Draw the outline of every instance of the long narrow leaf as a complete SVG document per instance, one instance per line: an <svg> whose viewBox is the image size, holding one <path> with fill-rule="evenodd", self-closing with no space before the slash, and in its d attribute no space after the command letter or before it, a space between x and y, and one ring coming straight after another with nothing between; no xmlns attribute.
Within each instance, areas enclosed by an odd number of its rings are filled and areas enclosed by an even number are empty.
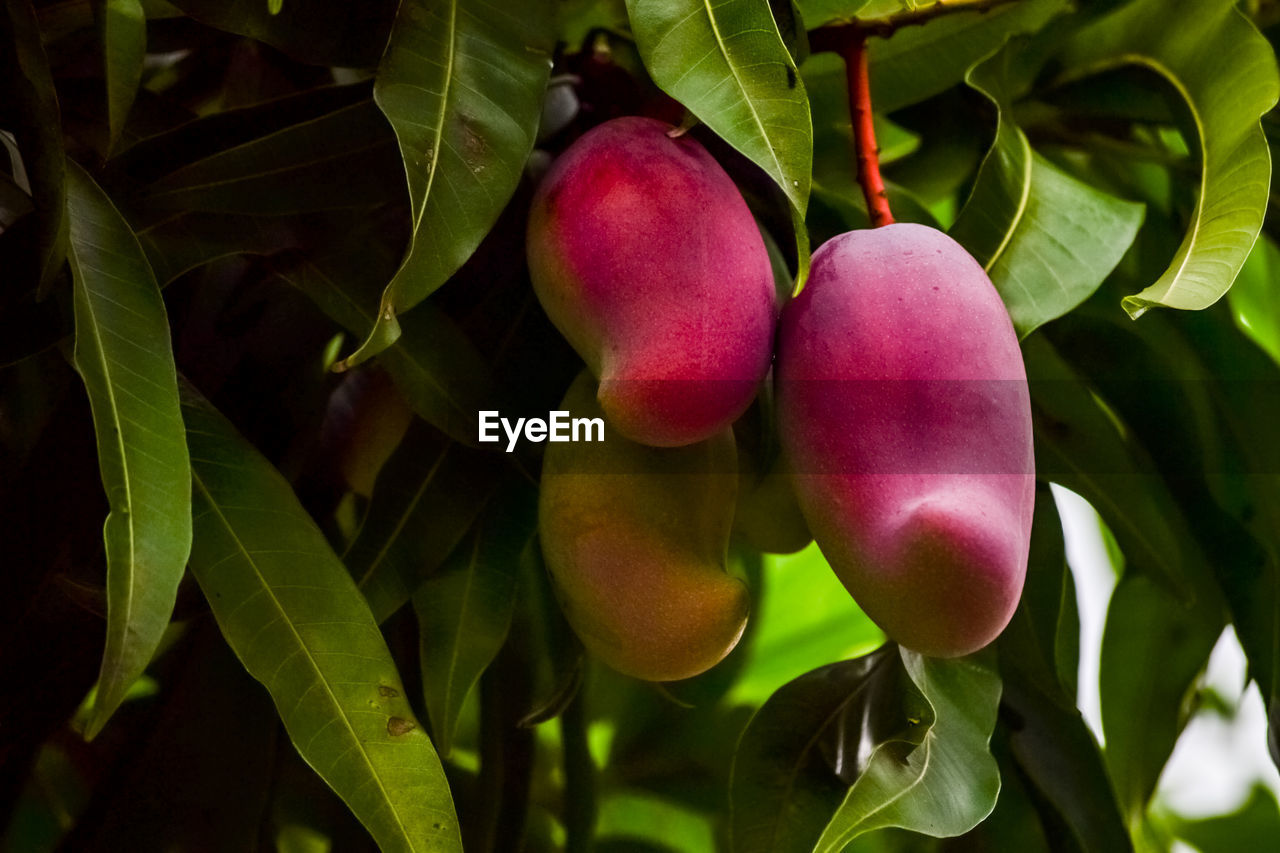
<svg viewBox="0 0 1280 853"><path fill-rule="evenodd" d="M401 334L397 315L415 306L442 285L475 251L514 192L534 143L551 64L555 15L546 0L510 4L488 0L402 0L377 76L373 97L396 131L408 180L412 233L408 255L385 290L375 326L367 341L346 362L352 366L388 348Z"/></svg>
<svg viewBox="0 0 1280 853"><path fill-rule="evenodd" d="M290 737L304 759L347 804L385 851L461 851L459 831L445 774L430 740L414 717L398 673L378 627L351 578L283 477L193 390L183 388L195 483L196 535L190 564L226 639L251 675L267 687Z"/></svg>
<svg viewBox="0 0 1280 853"><path fill-rule="evenodd" d="M137 238L111 202L84 171L71 162L67 176L71 266L74 280L75 364L88 390L98 442L100 470L111 508L104 529L107 558L108 632L95 706L85 734L90 738L97 734L151 658L169 620L191 544L191 481L166 311L158 286Z"/></svg>
<svg viewBox="0 0 1280 853"><path fill-rule="evenodd" d="M108 152L118 143L141 80L146 49L146 17L140 0L106 0L101 11L102 37L109 134Z"/></svg>

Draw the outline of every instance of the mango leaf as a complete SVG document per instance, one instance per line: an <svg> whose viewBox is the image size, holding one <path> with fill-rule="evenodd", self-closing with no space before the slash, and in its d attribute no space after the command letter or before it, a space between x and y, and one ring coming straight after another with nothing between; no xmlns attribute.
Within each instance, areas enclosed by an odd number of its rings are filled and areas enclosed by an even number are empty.
<svg viewBox="0 0 1280 853"><path fill-rule="evenodd" d="M454 443L426 425L415 421L379 475L368 512L344 559L379 624L406 603L424 578L444 563L471 527L491 494L497 475L496 457Z"/></svg>
<svg viewBox="0 0 1280 853"><path fill-rule="evenodd" d="M29 181L35 216L34 243L37 262L32 273L45 293L64 263L68 236L65 194L66 168L59 107L48 60L44 51L39 26L29 0L6 0L0 8L0 93L11 115L15 126L4 128L14 133ZM6 275L13 275L15 271L6 269Z"/></svg>
<svg viewBox="0 0 1280 853"><path fill-rule="evenodd" d="M1076 673L1079 651L1079 628L1074 585L1067 567L1063 531L1053 497L1045 485L1038 486L1028 571L1022 598L1010 624L997 641L1003 687L1001 721L1008 731L1009 749L1020 770L1040 794L1034 801L1041 812L1049 815L1044 824L1065 826L1079 850L1124 850L1133 848L1097 743L1076 706Z"/></svg>
<svg viewBox="0 0 1280 853"><path fill-rule="evenodd" d="M275 0L169 0L177 7L196 20L211 27L249 37L267 43L300 62L326 66L363 67L375 65L384 47L397 4L394 0L365 0L359 3L328 3L318 9L316 4L299 0L283 3L274 15L269 8Z"/></svg>
<svg viewBox="0 0 1280 853"><path fill-rule="evenodd" d="M685 106L718 135L762 168L780 187L790 202L800 261L799 284L807 277L809 251L803 220L807 208L812 172L813 135L808 96L795 64L783 41L766 0L730 0L716 4L693 0L627 0L628 13L643 63L657 85Z"/></svg>
<svg viewBox="0 0 1280 853"><path fill-rule="evenodd" d="M1155 71L1173 87L1190 111L1202 170L1197 204L1182 242L1164 274L1140 293L1123 298L1123 307L1134 319L1157 305L1191 310L1205 308L1225 294L1243 265L1262 225L1268 197L1271 168L1269 152L1259 118L1276 104L1279 91L1275 54L1268 43L1228 0L1140 0L1115 11L1079 32L1061 55L1067 69L1063 83L1124 65L1137 64Z"/></svg>
<svg viewBox="0 0 1280 853"><path fill-rule="evenodd" d="M168 174L149 187L143 202L160 210L207 211L264 215L357 207L382 203L402 184L394 155L392 137L372 101L364 100L223 149Z"/></svg>
<svg viewBox="0 0 1280 853"><path fill-rule="evenodd" d="M978 656L952 660L927 658L902 649L902 662L912 681L933 710L933 722L921 736L920 744L905 757L893 742L878 745L871 754L866 769L854 783L814 849L821 851L841 851L854 837L875 829L897 826L939 838L964 834L983 820L993 810L1000 788L999 770L988 749L1001 691L999 675Z"/></svg>
<svg viewBox="0 0 1280 853"><path fill-rule="evenodd" d="M414 717L398 673L378 627L350 577L285 480L232 426L195 391L184 385L183 401L193 466L197 529L190 563L224 636L251 675L267 687L288 733L302 757L346 803L384 851L461 851L461 842L448 785L432 743Z"/></svg>
<svg viewBox="0 0 1280 853"><path fill-rule="evenodd" d="M460 268L490 230L516 188L535 140L554 46L554 14L546 0L508 4L479 0L403 0L378 70L373 97L396 132L407 177L411 215L411 240L407 255L384 291L374 328L363 345L345 361L350 367L388 348L401 334L397 316L429 296Z"/></svg>
<svg viewBox="0 0 1280 853"><path fill-rule="evenodd" d="M417 415L455 439L472 445L478 441L477 412L486 408L493 380L490 369L471 341L443 311L428 303L404 319L404 333L395 346L383 354L381 361ZM387 267L383 244L377 242L370 229L366 228L333 242L331 250L305 256L276 268L279 276L308 295L329 317L357 335L366 335L375 326L378 272Z"/></svg>
<svg viewBox="0 0 1280 853"><path fill-rule="evenodd" d="M222 258L245 254L267 255L297 246L299 238L294 217L265 217L194 212L174 216L153 224L137 233L160 285L164 287L186 272Z"/></svg>
<svg viewBox="0 0 1280 853"><path fill-rule="evenodd" d="M997 6L986 11L957 12L939 17L921 26L903 28L887 39L872 38L867 46L872 101L877 111L890 112L924 100L961 82L969 68L1002 45L1012 34L1037 32L1049 21L1069 8L1069 0L1024 0Z"/></svg>
<svg viewBox="0 0 1280 853"><path fill-rule="evenodd" d="M1100 690L1106 763L1131 832L1136 834L1160 775L1187 720L1190 699L1196 682L1226 622L1220 603L1202 601L1190 606L1173 598L1168 591L1143 575L1128 571L1113 593L1104 630L1100 668Z"/></svg>
<svg viewBox="0 0 1280 853"><path fill-rule="evenodd" d="M518 486L491 506L474 527L468 539L454 551L447 563L414 592L413 602L420 628L420 656L426 705L440 753L448 757L459 715L467 696L506 641L514 610L522 553L531 545L536 527L537 493L530 487Z"/></svg>
<svg viewBox="0 0 1280 853"><path fill-rule="evenodd" d="M1020 339L1037 327L1072 310L1091 295L1116 266L1133 241L1145 213L1142 205L1117 198L1069 176L1033 150L1024 134L1011 119L1010 67L1016 51L1011 46L971 70L965 80L994 103L999 113L996 138L980 170L973 191L949 233L983 265L1003 299Z"/></svg>
<svg viewBox="0 0 1280 853"><path fill-rule="evenodd" d="M1280 365L1280 294L1273 285L1280 277L1280 250L1270 236L1263 235L1254 245L1233 287L1229 292L1229 303L1236 321L1245 334L1266 351L1276 363Z"/></svg>
<svg viewBox="0 0 1280 853"><path fill-rule="evenodd" d="M147 40L146 17L140 0L106 0L101 10L101 23L109 134L106 150L111 151L118 143L141 80Z"/></svg>
<svg viewBox="0 0 1280 853"><path fill-rule="evenodd" d="M191 545L192 532L190 466L178 401L178 390L166 312L160 291L136 237L109 199L83 170L71 163L67 174L70 259L74 282L75 364L88 390L98 442L99 466L111 509L103 529L107 558L107 638L94 708L86 729L87 738L96 736L150 660L169 621Z"/></svg>
<svg viewBox="0 0 1280 853"><path fill-rule="evenodd" d="M958 660L931 660L888 644L870 655L816 669L779 689L752 718L737 748L731 776L731 846L734 851L780 851L841 850L856 836L876 828L900 826L939 837L967 831L991 811L999 789L999 770L987 749L1000 692L999 678L979 656Z"/></svg>
<svg viewBox="0 0 1280 853"><path fill-rule="evenodd" d="M805 27L811 30L829 24L850 22L857 19L859 12L869 5L869 0L797 0L796 4L802 14Z"/></svg>

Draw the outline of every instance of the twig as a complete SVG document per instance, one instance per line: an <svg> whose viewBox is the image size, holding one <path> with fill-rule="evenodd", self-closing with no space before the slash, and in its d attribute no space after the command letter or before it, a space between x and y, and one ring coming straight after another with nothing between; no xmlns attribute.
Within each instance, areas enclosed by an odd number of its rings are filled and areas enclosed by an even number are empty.
<svg viewBox="0 0 1280 853"><path fill-rule="evenodd" d="M857 38L850 41L843 52L846 68L850 114L852 122L853 149L858 182L862 188L872 226L878 227L894 223L880 170L869 84L866 44L865 38Z"/></svg>
<svg viewBox="0 0 1280 853"><path fill-rule="evenodd" d="M844 47L856 37L873 37L888 38L901 28L922 25L933 20L953 14L966 12L985 13L997 7L1013 3L1019 0L939 0L939 2L921 8L899 12L884 17L823 26L810 33L810 48L812 53L829 52L843 53Z"/></svg>

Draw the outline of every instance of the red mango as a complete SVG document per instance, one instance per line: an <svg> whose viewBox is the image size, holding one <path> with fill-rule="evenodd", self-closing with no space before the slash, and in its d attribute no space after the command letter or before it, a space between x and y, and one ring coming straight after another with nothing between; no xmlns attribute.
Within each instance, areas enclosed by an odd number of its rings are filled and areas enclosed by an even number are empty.
<svg viewBox="0 0 1280 853"><path fill-rule="evenodd" d="M1005 308L984 270L961 246L937 230L913 223L839 234L815 252L807 287L781 312L777 356L779 426L801 508L818 545L851 595L889 637L921 654L957 657L991 642L1008 623L1019 599L1026 571L1034 498L1034 466L1030 401L1018 341Z"/></svg>
<svg viewBox="0 0 1280 853"><path fill-rule="evenodd" d="M611 424L627 438L653 446L681 446L713 437L746 410L769 367L777 312L770 261L755 222L734 183L698 141L687 135L671 138L672 126L649 118L627 117L606 122L581 137L555 161L533 198L527 241L531 280L545 312L599 380L598 399Z"/></svg>

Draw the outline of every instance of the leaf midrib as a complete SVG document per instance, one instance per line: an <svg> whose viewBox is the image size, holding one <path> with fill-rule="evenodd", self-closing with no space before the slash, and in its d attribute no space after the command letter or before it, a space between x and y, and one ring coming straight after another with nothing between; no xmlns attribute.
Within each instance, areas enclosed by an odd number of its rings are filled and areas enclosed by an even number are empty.
<svg viewBox="0 0 1280 853"><path fill-rule="evenodd" d="M385 785L346 713L308 647L301 637L285 609L263 576L251 554L192 465L193 483L204 495L217 519L226 530L259 582L303 653L333 706L344 724L344 728L377 785L402 837L412 851L415 845Z"/></svg>
<svg viewBox="0 0 1280 853"><path fill-rule="evenodd" d="M120 416L112 375L111 363L99 333L99 320L94 307L90 289L84 279L84 267L79 258L74 241L70 241L69 254L78 275L74 277L83 294L84 305L91 321L89 329L93 346L91 355L96 354L101 363L109 404L109 416L115 427L115 436L120 458L120 472L122 476L125 495L125 509L124 518L128 535L127 595L124 601L123 621L119 623L125 626L125 634L131 621L135 596L136 537L135 522L136 515L133 511L132 480L124 436L124 422ZM119 661L113 665L107 684L102 685L95 708L95 716L104 696L109 698L119 680ZM117 506L112 506L109 515L120 516ZM108 605L113 601L108 588ZM108 662L104 656L103 670ZM107 626L111 634L110 618Z"/></svg>
<svg viewBox="0 0 1280 853"><path fill-rule="evenodd" d="M742 101L746 106L772 160L786 195L791 198L794 188L786 186L786 171L782 165L773 146L769 144L769 136L755 107L753 101L728 52L726 44L721 34L710 0L703 0L703 4L718 47L743 97Z"/></svg>

